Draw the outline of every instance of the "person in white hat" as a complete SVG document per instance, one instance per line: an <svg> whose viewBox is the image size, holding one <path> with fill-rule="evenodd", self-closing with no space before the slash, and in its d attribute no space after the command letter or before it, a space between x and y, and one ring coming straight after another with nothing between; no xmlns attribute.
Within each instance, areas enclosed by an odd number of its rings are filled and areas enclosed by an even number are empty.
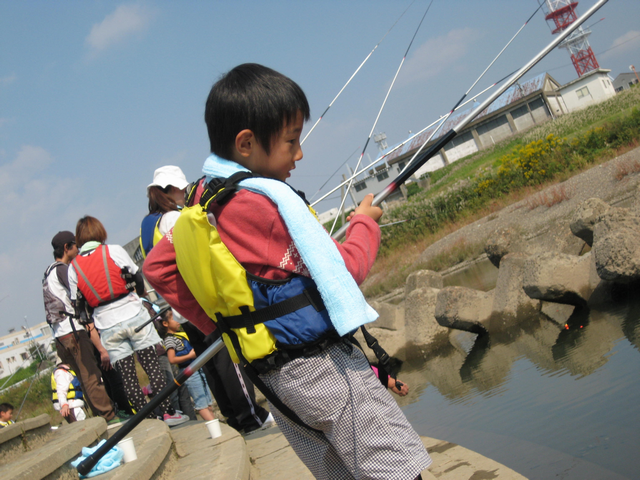
<svg viewBox="0 0 640 480"><path fill-rule="evenodd" d="M145 257L154 245L172 228L180 214L180 209L185 205L185 192L188 182L182 170L176 166L169 165L155 169L153 181L147 188L147 195L149 199L149 213L143 221L141 229L141 240L142 252Z"/></svg>

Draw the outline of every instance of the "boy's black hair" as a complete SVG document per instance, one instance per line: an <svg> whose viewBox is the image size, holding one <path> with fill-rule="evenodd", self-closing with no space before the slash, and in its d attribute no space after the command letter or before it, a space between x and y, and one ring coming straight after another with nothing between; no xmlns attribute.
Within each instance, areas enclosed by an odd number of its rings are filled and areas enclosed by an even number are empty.
<svg viewBox="0 0 640 480"><path fill-rule="evenodd" d="M309 104L303 91L296 83L287 77L267 67L257 64L241 64L224 75L213 85L206 102L205 117L210 143L211 152L223 158L231 160L236 137L239 132L245 129L251 130L266 153L269 154L272 139L282 131L284 125L296 120L299 111L306 122L310 117Z"/></svg>
<svg viewBox="0 0 640 480"><path fill-rule="evenodd" d="M14 410L14 406L9 403L1 403L0 406L0 413L3 413Z"/></svg>

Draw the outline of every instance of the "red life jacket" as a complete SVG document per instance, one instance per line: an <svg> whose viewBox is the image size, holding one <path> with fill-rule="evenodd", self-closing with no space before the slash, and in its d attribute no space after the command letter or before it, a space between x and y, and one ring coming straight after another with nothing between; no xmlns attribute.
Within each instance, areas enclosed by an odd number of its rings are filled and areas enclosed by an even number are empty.
<svg viewBox="0 0 640 480"><path fill-rule="evenodd" d="M90 306L94 308L100 305L106 304L124 297L130 293L126 283L122 276L122 270L114 261L110 256L107 245L99 245L92 254L85 256L79 255L71 262L76 270L78 279L78 288Z"/></svg>

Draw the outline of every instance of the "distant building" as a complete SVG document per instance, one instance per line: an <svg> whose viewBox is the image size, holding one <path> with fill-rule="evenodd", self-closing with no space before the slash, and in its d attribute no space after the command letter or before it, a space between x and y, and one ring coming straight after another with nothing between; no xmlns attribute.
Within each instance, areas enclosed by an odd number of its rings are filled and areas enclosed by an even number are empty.
<svg viewBox="0 0 640 480"><path fill-rule="evenodd" d="M44 356L52 351L51 345L53 341L52 332L49 326L45 321L28 329L24 327L20 330L11 329L9 334L0 338L0 378L6 377L12 374L20 368L29 366L35 359L30 358L30 351L34 346L38 345Z"/></svg>
<svg viewBox="0 0 640 480"><path fill-rule="evenodd" d="M453 162L499 142L516 133L521 132L565 114L605 100L615 95L614 85L608 75L610 70L597 68L562 86L547 73L543 73L523 83L516 82L482 112L463 130L414 174L416 179L425 174L439 169ZM386 162L368 172L366 177L353 183L358 203L369 193L377 194L392 181L409 162L415 153L432 134L435 126L419 135L396 146L387 149L381 153L380 162ZM427 147L457 125L474 111L474 107L451 115L426 146Z"/></svg>
<svg viewBox="0 0 640 480"><path fill-rule="evenodd" d="M561 84L545 72L523 83L517 83L508 89L450 142L416 172L415 177L419 178L423 174L439 169L457 160L496 143L518 132L525 130L568 112L561 95L557 91ZM393 151L384 159L387 163L370 170L365 178L354 183L358 203L369 193L377 194L392 181L409 162L417 150L433 133L434 127L418 135L393 152L395 147L388 148L381 155ZM440 137L458 124L475 109L471 108L461 112L457 112L450 116L442 127L433 137L429 144L433 143Z"/></svg>
<svg viewBox="0 0 640 480"><path fill-rule="evenodd" d="M638 84L638 79L636 74L630 72L628 73L621 73L617 76L613 82L613 85L615 92L620 92L626 89L630 89L633 84Z"/></svg>
<svg viewBox="0 0 640 480"><path fill-rule="evenodd" d="M611 70L599 68L587 73L580 77L564 85L558 89L567 107L570 112L576 111L601 102L615 96L615 91L614 86L608 75Z"/></svg>

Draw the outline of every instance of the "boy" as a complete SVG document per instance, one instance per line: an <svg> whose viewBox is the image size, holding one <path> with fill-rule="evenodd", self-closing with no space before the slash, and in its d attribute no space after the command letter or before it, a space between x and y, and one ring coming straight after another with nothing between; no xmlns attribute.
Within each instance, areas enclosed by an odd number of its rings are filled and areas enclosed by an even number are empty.
<svg viewBox="0 0 640 480"><path fill-rule="evenodd" d="M12 419L13 412L14 408L11 404L7 403L2 403L0 406L0 428L4 428L14 423Z"/></svg>
<svg viewBox="0 0 640 480"><path fill-rule="evenodd" d="M279 426L293 448L316 478L415 479L431 462L426 450L393 399L376 378L363 353L338 335L374 318L355 284L364 280L375 260L381 233L376 223L383 211L371 205L373 196L368 196L349 218L350 224L345 242L341 245L331 240L298 196L284 183L302 156L300 137L304 121L309 118L309 108L305 95L297 84L277 72L257 64L245 64L232 69L214 85L207 100L205 115L212 152L203 169L208 178L226 178L238 170L246 170L266 178L250 178L239 183L244 187L223 204L212 203L208 212L213 216L222 242L247 273L247 280L258 277L275 288L284 283L312 279L322 297L321 306L292 321L285 321L284 329L313 328L311 347L283 349L281 338L276 351L249 362L248 369L255 365L260 379L280 403L270 402L271 410ZM145 275L154 288L178 311L207 335L215 329L214 324L195 298L195 290L187 287L186 271L175 266L179 224L156 246L145 263ZM216 318L223 331L228 331L225 318ZM351 305L353 310L344 312L345 305Z"/></svg>

